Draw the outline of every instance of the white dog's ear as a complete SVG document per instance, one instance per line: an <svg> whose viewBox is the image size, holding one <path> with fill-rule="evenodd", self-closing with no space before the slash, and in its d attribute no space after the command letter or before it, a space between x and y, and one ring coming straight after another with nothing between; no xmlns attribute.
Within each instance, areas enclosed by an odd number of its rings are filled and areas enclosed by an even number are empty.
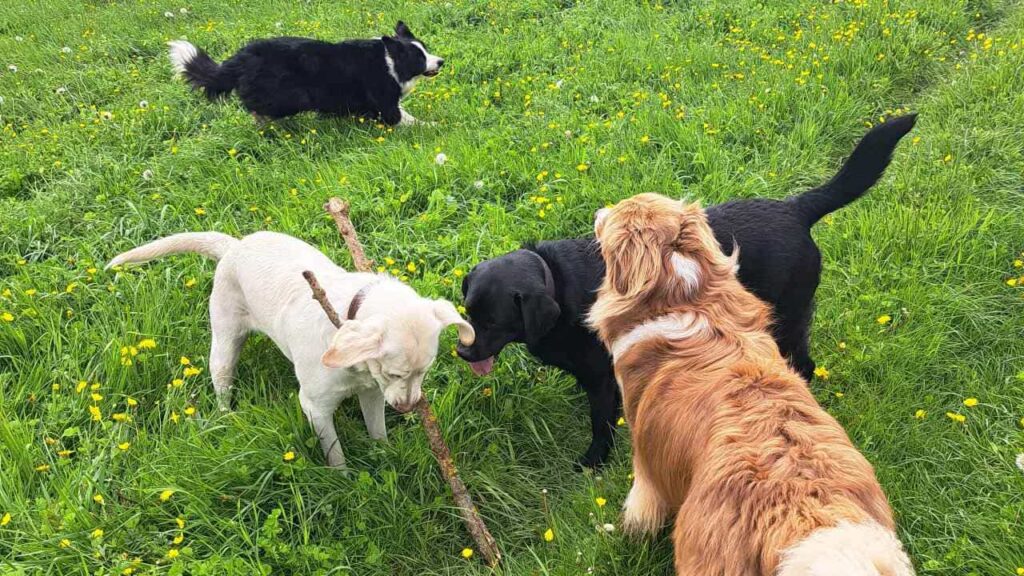
<svg viewBox="0 0 1024 576"><path fill-rule="evenodd" d="M475 340L475 332L472 326L465 320L460 315L452 303L443 299L433 300L435 316L442 322L443 328L454 324L457 327L460 343L465 346L469 346L473 344Z"/></svg>
<svg viewBox="0 0 1024 576"><path fill-rule="evenodd" d="M323 365L332 368L347 368L382 356L382 348L384 332L384 326L378 322L363 320L345 320L333 337L331 344L320 360Z"/></svg>

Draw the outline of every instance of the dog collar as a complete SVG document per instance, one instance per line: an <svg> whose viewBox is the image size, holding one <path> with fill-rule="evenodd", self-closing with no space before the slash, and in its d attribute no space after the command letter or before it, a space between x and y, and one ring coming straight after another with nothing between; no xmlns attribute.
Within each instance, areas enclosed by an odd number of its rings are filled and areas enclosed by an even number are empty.
<svg viewBox="0 0 1024 576"><path fill-rule="evenodd" d="M542 256L531 250L527 250L532 254L541 262L545 277L545 292L552 299L557 301L556 297L555 284L552 272L549 266Z"/></svg>
<svg viewBox="0 0 1024 576"><path fill-rule="evenodd" d="M374 280L360 288L352 299L348 308L346 319L349 320L353 320L358 312L361 305L366 296L367 293L372 286L378 283L378 281Z"/></svg>

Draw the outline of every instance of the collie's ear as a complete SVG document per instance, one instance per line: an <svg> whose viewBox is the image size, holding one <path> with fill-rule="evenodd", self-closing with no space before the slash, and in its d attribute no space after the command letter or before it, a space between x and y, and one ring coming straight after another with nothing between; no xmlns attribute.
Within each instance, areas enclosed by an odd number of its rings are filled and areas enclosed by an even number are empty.
<svg viewBox="0 0 1024 576"><path fill-rule="evenodd" d="M659 282L664 271L664 265L660 246L654 238L646 234L634 232L625 235L617 242L603 249L606 261L606 277L612 288L621 295L633 296L645 292Z"/></svg>
<svg viewBox="0 0 1024 576"><path fill-rule="evenodd" d="M414 38L413 34L406 24L402 21L398 21L396 25L395 31L395 35L401 38L406 38L410 39Z"/></svg>

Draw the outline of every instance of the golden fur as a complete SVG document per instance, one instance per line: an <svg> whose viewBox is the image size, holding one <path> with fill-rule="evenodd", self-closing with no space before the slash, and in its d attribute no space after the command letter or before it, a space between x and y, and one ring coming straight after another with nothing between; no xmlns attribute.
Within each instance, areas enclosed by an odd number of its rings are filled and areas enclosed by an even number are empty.
<svg viewBox="0 0 1024 576"><path fill-rule="evenodd" d="M623 527L626 532L654 532L675 512L674 544L676 574L691 576L777 575L786 552L820 528L875 523L890 534L894 526L891 510L870 464L854 447L840 425L818 405L804 381L786 365L769 333L770 308L744 289L736 279L734 260L723 255L700 207L653 194L641 194L599 215L595 228L608 271L589 319L606 346L645 322L671 314L691 314L706 321L706 328L682 340L654 337L641 340L624 351L615 364L633 440L635 483L624 508ZM700 274L696 287L681 278L676 264L688 258ZM849 573L905 574L883 560L872 564L878 571ZM784 570L784 574L823 574L818 570Z"/></svg>

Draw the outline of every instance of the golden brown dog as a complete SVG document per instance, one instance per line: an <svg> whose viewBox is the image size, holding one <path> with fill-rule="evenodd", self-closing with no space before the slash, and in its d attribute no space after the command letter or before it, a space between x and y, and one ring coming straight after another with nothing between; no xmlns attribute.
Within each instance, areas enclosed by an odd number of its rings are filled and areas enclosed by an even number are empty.
<svg viewBox="0 0 1024 576"><path fill-rule="evenodd" d="M612 353L633 440L635 480L624 507L623 531L635 533L656 532L674 511L675 573L688 576L912 576L913 567L895 534L891 509L868 461L856 450L840 425L818 405L805 383L784 361L769 333L770 309L740 285L736 278L735 259L724 256L700 207L653 194L642 194L597 213L595 229L607 267L606 277L588 319Z"/></svg>

